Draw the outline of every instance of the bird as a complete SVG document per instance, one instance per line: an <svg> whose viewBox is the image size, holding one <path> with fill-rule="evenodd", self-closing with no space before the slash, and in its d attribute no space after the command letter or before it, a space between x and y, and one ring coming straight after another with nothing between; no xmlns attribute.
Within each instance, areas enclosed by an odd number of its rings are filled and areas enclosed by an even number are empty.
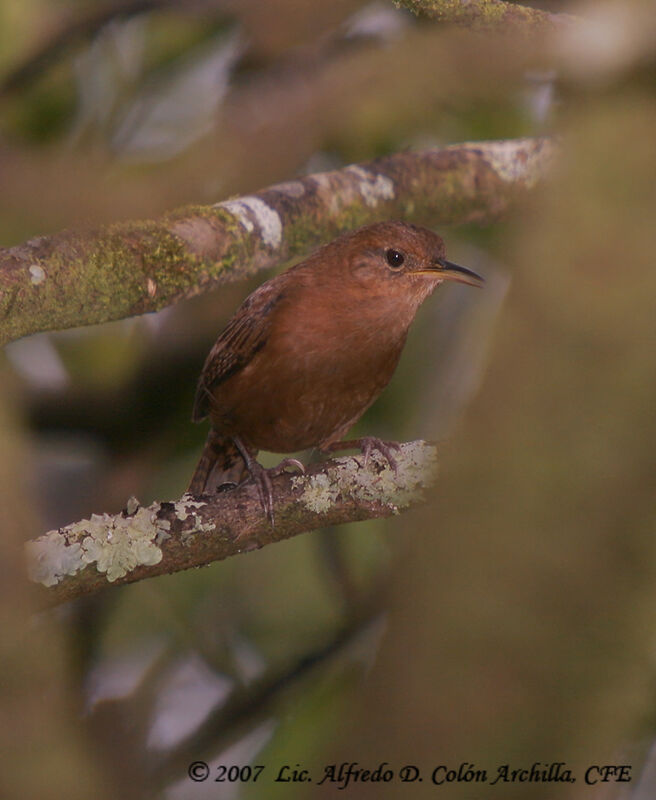
<svg viewBox="0 0 656 800"><path fill-rule="evenodd" d="M198 464L186 491L196 497L253 479L266 517L274 525L272 478L289 467L304 471L303 463L294 458L284 458L277 467L266 469L255 458L260 450L286 454L317 447L320 452L360 448L365 466L374 447L397 469L393 451L399 445L371 436L343 442L343 436L373 403L391 379L400 358L410 326L420 305L445 280L481 287L485 280L472 270L447 261L444 240L430 229L401 221L393 220L370 224L342 235L316 250L304 260L260 285L246 298L219 335L202 368L193 403L192 422L199 422L209 417L211 426Z"/></svg>

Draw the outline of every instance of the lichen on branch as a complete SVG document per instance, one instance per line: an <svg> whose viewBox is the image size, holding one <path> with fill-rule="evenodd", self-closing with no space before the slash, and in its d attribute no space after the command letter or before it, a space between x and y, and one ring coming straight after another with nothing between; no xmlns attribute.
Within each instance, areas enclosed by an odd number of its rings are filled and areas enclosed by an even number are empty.
<svg viewBox="0 0 656 800"><path fill-rule="evenodd" d="M561 13L551 13L502 0L450 0L395 0L396 6L404 6L416 14L440 22L455 24L476 31L511 31L515 34L522 33L529 35L553 31L576 22L576 18L570 15Z"/></svg>
<svg viewBox="0 0 656 800"><path fill-rule="evenodd" d="M66 231L0 250L0 345L32 333L110 321L153 311L259 270L287 263L341 233L378 220L400 218L434 226L453 223L486 222L498 217L545 175L555 148L548 139L518 139L503 141L469 143L418 152L404 152L338 170L311 175L212 205L183 208L156 220L123 222L93 231Z"/></svg>
<svg viewBox="0 0 656 800"><path fill-rule="evenodd" d="M395 456L397 467L395 472L382 455L375 450L364 468L362 456L347 456L312 465L304 475L282 474L273 480L275 525L271 526L263 510L254 484L245 484L229 491L195 497L188 494L173 502L155 502L144 508L132 497L120 514L98 514L47 533L26 544L29 577L41 590L41 603L51 605L95 592L109 585L118 585L206 564L279 541L301 533L330 525L394 515L421 502L436 473L436 447L422 440L402 444Z"/></svg>

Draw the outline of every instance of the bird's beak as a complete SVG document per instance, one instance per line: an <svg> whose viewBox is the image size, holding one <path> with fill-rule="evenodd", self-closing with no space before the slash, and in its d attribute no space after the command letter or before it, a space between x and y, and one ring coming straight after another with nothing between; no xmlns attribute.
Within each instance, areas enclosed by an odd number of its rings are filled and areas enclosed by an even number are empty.
<svg viewBox="0 0 656 800"><path fill-rule="evenodd" d="M469 269L448 261L442 258L439 258L434 261L435 266L417 271L438 276L443 279L452 280L474 286L480 287L484 284L484 280L480 275Z"/></svg>

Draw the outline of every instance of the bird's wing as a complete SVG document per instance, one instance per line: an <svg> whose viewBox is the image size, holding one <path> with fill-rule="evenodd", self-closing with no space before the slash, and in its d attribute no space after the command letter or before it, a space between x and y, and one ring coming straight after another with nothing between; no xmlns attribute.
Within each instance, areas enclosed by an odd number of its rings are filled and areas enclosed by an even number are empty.
<svg viewBox="0 0 656 800"><path fill-rule="evenodd" d="M275 278L263 284L249 296L239 308L219 336L206 360L197 385L192 415L192 421L198 422L205 418L210 410L213 389L222 382L248 364L256 353L265 346L271 326L272 311L284 296L283 285Z"/></svg>

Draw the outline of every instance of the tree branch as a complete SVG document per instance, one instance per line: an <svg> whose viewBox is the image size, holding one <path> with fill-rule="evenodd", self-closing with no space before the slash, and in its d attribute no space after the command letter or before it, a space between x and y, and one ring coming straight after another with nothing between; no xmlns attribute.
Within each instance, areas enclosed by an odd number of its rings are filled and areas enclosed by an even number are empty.
<svg viewBox="0 0 656 800"><path fill-rule="evenodd" d="M157 220L120 223L90 232L65 232L37 238L0 252L0 344L37 332L109 321L156 310L220 284L290 260L342 232L373 221L395 217L434 225L495 219L545 175L555 148L548 139L520 139L463 144L420 152L407 152L269 187L252 195L212 205L183 208Z"/></svg>
<svg viewBox="0 0 656 800"><path fill-rule="evenodd" d="M211 761L262 721L275 714L282 694L304 679L313 671L366 635L374 633L381 616L381 611L370 603L357 610L326 642L315 647L289 666L281 668L272 667L263 676L244 686L237 686L224 704L214 709L192 734L159 757L152 756L146 766L157 785L164 787L171 782L186 777L189 764L200 758Z"/></svg>
<svg viewBox="0 0 656 800"><path fill-rule="evenodd" d="M455 24L472 30L485 32L510 30L527 34L535 34L558 30L577 22L577 18L571 15L560 13L551 13L501 0L469 0L465 3L461 0L395 0L395 5L406 7L417 15L441 22Z"/></svg>
<svg viewBox="0 0 656 800"><path fill-rule="evenodd" d="M422 441L404 443L397 455L397 472L392 471L385 458L374 451L365 470L361 456L349 456L311 465L305 475L281 475L273 481L275 526L271 527L262 510L256 488L251 483L229 491L195 498L187 494L175 502L155 502L144 508L132 497L126 509L118 515L103 514L51 531L27 544L29 574L32 581L41 585L41 603L51 605L97 591L109 585L119 585L206 564L325 526L389 516L417 504L434 479L436 456L435 446Z"/></svg>

